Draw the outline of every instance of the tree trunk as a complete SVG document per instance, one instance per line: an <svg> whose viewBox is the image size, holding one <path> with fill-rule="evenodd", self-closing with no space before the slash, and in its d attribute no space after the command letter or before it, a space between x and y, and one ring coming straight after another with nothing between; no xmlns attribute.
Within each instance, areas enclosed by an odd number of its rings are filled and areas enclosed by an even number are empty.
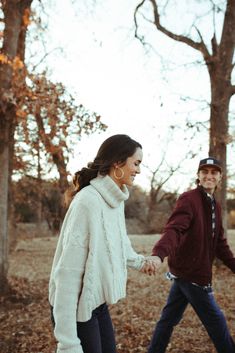
<svg viewBox="0 0 235 353"><path fill-rule="evenodd" d="M229 141L229 106L231 97L233 93L231 79L233 67L233 60L235 44L235 0L228 0L225 14L223 27L220 45L217 44L215 38L212 39L213 55L212 60L207 62L208 71L210 76L211 90L210 130L210 138L209 155L213 156L219 159L222 164L223 176L221 186L218 191L218 196L222 209L223 223L225 230L225 234L227 234L227 163L227 145Z"/></svg>
<svg viewBox="0 0 235 353"><path fill-rule="evenodd" d="M227 197L226 198L227 190L227 160L228 126L228 114L230 98L229 92L229 88L226 82L222 81L220 75L217 76L221 83L212 82L212 87L211 108L210 115L210 138L209 155L216 158L221 161L223 174L221 185L217 191L218 199L221 205L222 209L222 213L223 221L225 232L227 235L227 207L226 203Z"/></svg>
<svg viewBox="0 0 235 353"><path fill-rule="evenodd" d="M24 22L23 18L26 9L30 7L32 0L24 0L20 1L16 0L8 0L3 4L4 22L5 26L3 36L3 44L1 53L4 60L0 61L0 143L0 225L0 293L6 292L7 288L8 248L8 229L7 225L8 213L9 169L9 155L13 128L15 115L15 103L12 88L13 72L12 63L17 54L20 33Z"/></svg>
<svg viewBox="0 0 235 353"><path fill-rule="evenodd" d="M35 116L41 140L45 147L47 153L51 155L53 162L56 166L59 174L60 201L61 205L60 209L60 213L53 223L53 231L56 232L60 229L61 221L64 217L66 211L65 207L64 198L64 193L67 188L68 190L69 184L67 179L68 173L66 167L65 159L61 145L55 146L47 135L45 130L44 123L43 119L40 113L40 107L36 107L36 112Z"/></svg>
<svg viewBox="0 0 235 353"><path fill-rule="evenodd" d="M3 119L2 113L0 116L0 166L1 164L0 173L0 293L4 293L7 289L7 281L6 277L8 265L7 257L8 253L7 236L7 222L8 200L8 170L9 150L8 146L5 142L7 138L9 131L9 125L7 121Z"/></svg>
<svg viewBox="0 0 235 353"><path fill-rule="evenodd" d="M53 161L57 168L59 175L59 186L62 194L63 192L64 194L65 190L69 187L68 179L67 181L68 172L67 172L65 159L62 148L59 144L55 146L47 135L45 131L45 129L43 119L40 113L40 107L36 108L36 112L35 116L38 128L39 133L42 141L48 154L50 154L53 160Z"/></svg>

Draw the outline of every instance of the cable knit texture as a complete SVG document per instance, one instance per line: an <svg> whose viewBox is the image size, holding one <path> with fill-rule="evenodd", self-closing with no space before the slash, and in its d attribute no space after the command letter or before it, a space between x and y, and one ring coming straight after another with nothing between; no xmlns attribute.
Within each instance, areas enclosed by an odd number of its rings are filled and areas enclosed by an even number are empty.
<svg viewBox="0 0 235 353"><path fill-rule="evenodd" d="M134 251L126 232L124 213L124 201L130 196L125 184L121 190L109 176L99 176L91 181L89 185L76 194L68 210L63 223L52 267L49 288L49 300L53 308L54 319L56 323L54 333L58 342L57 353L83 353L82 347L77 336L76 321L86 322L90 319L93 310L103 303L113 304L126 295L127 265L137 269L141 268L145 258Z"/></svg>

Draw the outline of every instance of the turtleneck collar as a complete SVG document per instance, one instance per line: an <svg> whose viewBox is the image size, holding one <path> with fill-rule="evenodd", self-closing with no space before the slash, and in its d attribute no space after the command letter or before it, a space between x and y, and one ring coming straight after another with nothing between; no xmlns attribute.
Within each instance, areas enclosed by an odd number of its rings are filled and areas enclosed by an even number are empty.
<svg viewBox="0 0 235 353"><path fill-rule="evenodd" d="M113 208L115 208L119 206L121 202L127 200L129 196L129 192L126 186L127 185L123 185L121 190L118 186L112 179L109 175L103 176L100 175L90 181L90 183L100 194L107 203Z"/></svg>

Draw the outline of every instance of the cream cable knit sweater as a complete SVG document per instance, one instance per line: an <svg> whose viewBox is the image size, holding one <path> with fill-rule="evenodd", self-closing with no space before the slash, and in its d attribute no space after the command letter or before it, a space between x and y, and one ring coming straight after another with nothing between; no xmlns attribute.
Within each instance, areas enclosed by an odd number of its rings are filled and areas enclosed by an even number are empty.
<svg viewBox="0 0 235 353"><path fill-rule="evenodd" d="M94 309L105 302L109 304L115 303L126 295L127 265L139 269L143 266L144 257L135 252L126 233L124 214L124 201L130 196L125 185L122 191L109 176L99 176L91 181L89 185L76 194L68 210L63 223L52 267L49 288L49 301L52 306L56 324L54 333L58 342L57 353L83 353L77 334L76 322L89 320Z"/></svg>

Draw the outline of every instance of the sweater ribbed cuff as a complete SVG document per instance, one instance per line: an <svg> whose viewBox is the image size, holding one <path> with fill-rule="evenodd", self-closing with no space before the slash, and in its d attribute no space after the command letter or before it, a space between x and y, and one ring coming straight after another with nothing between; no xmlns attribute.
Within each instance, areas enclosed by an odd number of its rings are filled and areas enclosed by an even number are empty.
<svg viewBox="0 0 235 353"><path fill-rule="evenodd" d="M74 347L70 347L61 349L63 348L59 348L57 347L56 353L84 353L82 348L81 346L78 346Z"/></svg>

